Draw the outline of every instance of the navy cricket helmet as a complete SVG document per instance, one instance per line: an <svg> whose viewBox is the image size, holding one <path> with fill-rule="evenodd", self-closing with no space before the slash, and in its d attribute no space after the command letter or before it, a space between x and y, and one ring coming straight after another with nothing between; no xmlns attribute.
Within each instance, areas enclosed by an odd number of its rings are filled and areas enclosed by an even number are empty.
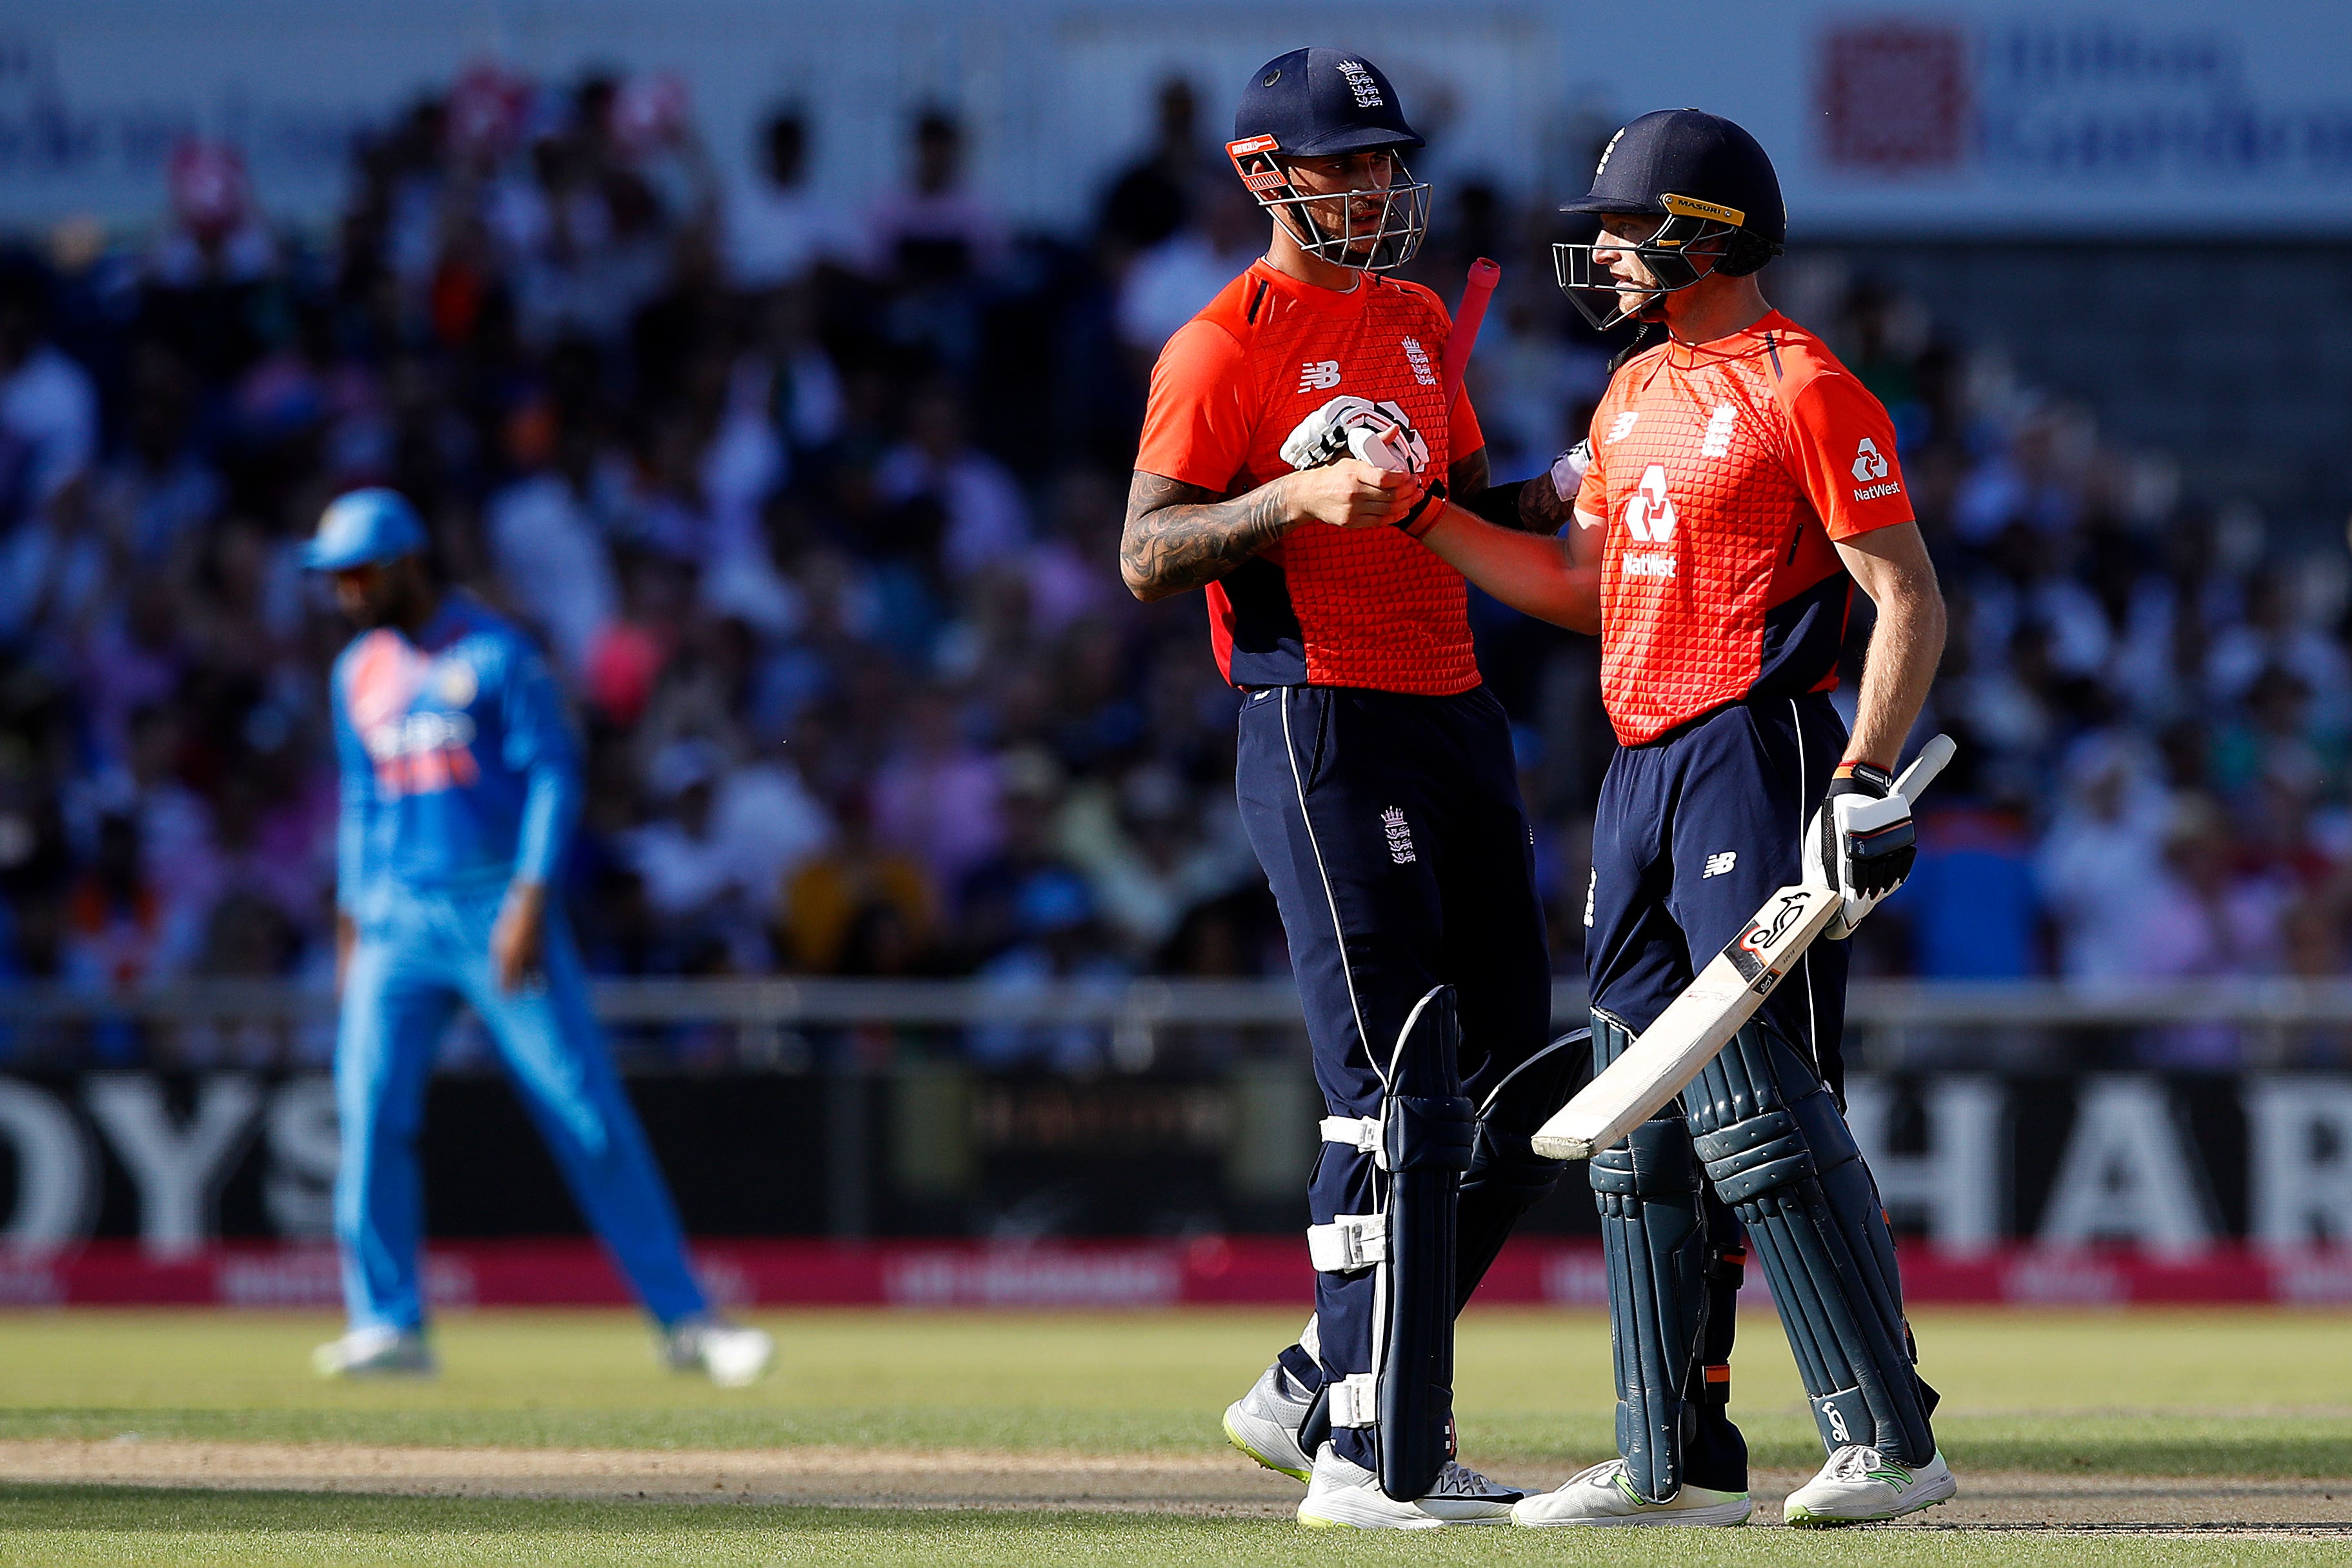
<svg viewBox="0 0 2352 1568"><path fill-rule="evenodd" d="M1403 117L1395 92L1381 71L1360 56L1338 49L1308 47L1281 55L1255 72L1237 109L1228 154L1249 192L1307 252L1328 262L1363 271L1387 271L1412 258L1426 234L1430 213L1430 185L1413 180L1398 152L1425 145ZM1341 191L1302 193L1290 181L1289 162L1376 151L1391 152L1387 181Z"/></svg>
<svg viewBox="0 0 2352 1568"><path fill-rule="evenodd" d="M1595 328L1612 327L1651 308L1658 294L1689 287L1710 271L1738 277L1758 271L1785 248L1787 213L1770 158L1751 134L1729 120L1691 108L1649 112L1620 129L1603 150L1589 193L1559 209L1578 214L1654 215L1663 220L1650 238L1638 246L1603 247L1633 250L1659 281L1654 290L1622 287L1592 260L1593 243L1553 246L1559 284ZM1702 271L1690 254L1692 246L1716 238L1726 241L1712 266ZM1587 295L1610 295L1607 304L1588 303Z"/></svg>

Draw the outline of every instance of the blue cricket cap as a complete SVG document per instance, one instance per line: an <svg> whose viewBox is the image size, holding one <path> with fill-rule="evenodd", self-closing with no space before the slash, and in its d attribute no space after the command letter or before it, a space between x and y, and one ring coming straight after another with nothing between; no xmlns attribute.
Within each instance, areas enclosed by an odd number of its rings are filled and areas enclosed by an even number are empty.
<svg viewBox="0 0 2352 1568"><path fill-rule="evenodd" d="M1261 67L1245 89L1235 115L1234 133L1235 143L1270 136L1278 153L1304 157L1334 155L1378 148L1421 148L1424 141L1403 119L1395 94L1384 75L1360 55L1331 48L1311 47L1289 51Z"/></svg>
<svg viewBox="0 0 2352 1568"><path fill-rule="evenodd" d="M402 495L386 487L354 490L335 499L323 511L316 535L303 549L303 564L313 570L336 571L394 559L423 550L427 541L425 528L415 508Z"/></svg>

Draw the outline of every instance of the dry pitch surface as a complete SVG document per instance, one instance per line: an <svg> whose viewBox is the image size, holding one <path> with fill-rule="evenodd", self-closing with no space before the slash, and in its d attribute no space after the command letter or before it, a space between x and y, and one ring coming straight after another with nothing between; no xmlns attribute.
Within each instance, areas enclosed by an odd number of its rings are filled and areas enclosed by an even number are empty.
<svg viewBox="0 0 2352 1568"><path fill-rule="evenodd" d="M1284 1313L1196 1312L1110 1316L804 1313L766 1319L784 1347L776 1376L734 1394L658 1371L634 1321L613 1313L476 1313L444 1325L445 1375L430 1385L334 1385L310 1378L304 1354L333 1324L312 1317L147 1312L0 1315L0 1562L746 1563L1327 1562L1329 1551L1285 1522L1299 1490L1222 1448L1216 1414L1297 1325ZM1938 1428L1964 1494L1916 1523L1824 1539L1780 1530L1610 1537L1612 1547L1656 1563L2352 1563L2352 1321L2330 1313L1923 1314L1924 1370L1947 1394ZM1465 1324L1459 1375L1465 1458L1517 1484L1546 1487L1611 1450L1606 1324L1597 1315L1487 1311ZM1751 1317L1735 1364L1735 1404L1755 1448L1760 1518L1818 1459L1786 1350L1769 1316ZM1590 1551L1553 1531L1447 1531L1444 1562L1534 1562ZM1430 1560L1434 1542L1350 1543L1350 1551Z"/></svg>

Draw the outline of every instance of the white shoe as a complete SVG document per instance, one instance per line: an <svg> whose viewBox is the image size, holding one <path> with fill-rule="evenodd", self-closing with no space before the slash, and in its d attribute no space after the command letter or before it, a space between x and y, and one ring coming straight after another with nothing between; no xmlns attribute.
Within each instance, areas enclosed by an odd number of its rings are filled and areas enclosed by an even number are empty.
<svg viewBox="0 0 2352 1568"><path fill-rule="evenodd" d="M773 1359L775 1346L771 1335L761 1330L708 1317L685 1320L669 1329L658 1345L662 1357L672 1368L682 1371L702 1370L718 1386L734 1388L751 1385L761 1376Z"/></svg>
<svg viewBox="0 0 2352 1568"><path fill-rule="evenodd" d="M1451 1460L1444 1466L1432 1494L1413 1501L1398 1501L1383 1494L1374 1473L1339 1457L1328 1442L1318 1450L1307 1495L1297 1509L1298 1522L1310 1528L1428 1529L1458 1524L1507 1525L1512 1520L1512 1506L1524 1494L1496 1485L1477 1472Z"/></svg>
<svg viewBox="0 0 2352 1568"><path fill-rule="evenodd" d="M1587 1469L1553 1491L1526 1497L1512 1509L1513 1523L1523 1526L1737 1526L1746 1524L1752 1512L1753 1503L1748 1492L1722 1491L1685 1483L1670 1500L1656 1503L1643 1498L1630 1479L1626 1462L1622 1458Z"/></svg>
<svg viewBox="0 0 2352 1568"><path fill-rule="evenodd" d="M437 1370L436 1361L422 1332L378 1326L352 1329L338 1339L315 1348L310 1360L315 1372L320 1376L362 1378L388 1376L431 1377Z"/></svg>
<svg viewBox="0 0 2352 1568"><path fill-rule="evenodd" d="M1932 1506L1957 1495L1957 1481L1938 1450L1926 1465L1914 1469L1893 1461L1873 1448L1850 1444L1835 1449L1817 1476L1785 1500L1784 1522L1800 1528L1822 1528L1893 1519Z"/></svg>
<svg viewBox="0 0 2352 1568"><path fill-rule="evenodd" d="M1263 1467L1303 1482L1308 1481L1314 1466L1299 1445L1298 1433L1313 1404L1313 1396L1276 1360L1247 1392L1225 1410L1222 1428L1234 1447Z"/></svg>

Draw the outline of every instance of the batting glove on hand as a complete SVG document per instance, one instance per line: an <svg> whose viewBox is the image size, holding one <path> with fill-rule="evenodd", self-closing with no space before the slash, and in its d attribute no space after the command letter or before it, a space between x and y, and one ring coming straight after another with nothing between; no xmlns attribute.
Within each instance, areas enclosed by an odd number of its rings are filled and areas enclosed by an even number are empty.
<svg viewBox="0 0 2352 1568"><path fill-rule="evenodd" d="M1337 396L1300 422L1282 444L1279 455L1295 469L1305 470L1349 455L1385 470L1420 474L1427 468L1430 456L1426 442L1412 426L1409 415L1394 402L1373 403L1358 396Z"/></svg>
<svg viewBox="0 0 2352 1568"><path fill-rule="evenodd" d="M1906 880L1916 859L1916 836L1909 800L1893 789L1893 780L1887 772L1864 763L1841 765L1831 783L1827 796L1807 831L1804 850L1806 881L1841 893L1843 904L1822 934L1832 939L1847 937L1864 916Z"/></svg>
<svg viewBox="0 0 2352 1568"><path fill-rule="evenodd" d="M1573 503L1579 494L1584 477L1592 461L1591 444L1588 438L1580 441L1556 459L1549 471L1549 478L1557 497L1562 503Z"/></svg>

